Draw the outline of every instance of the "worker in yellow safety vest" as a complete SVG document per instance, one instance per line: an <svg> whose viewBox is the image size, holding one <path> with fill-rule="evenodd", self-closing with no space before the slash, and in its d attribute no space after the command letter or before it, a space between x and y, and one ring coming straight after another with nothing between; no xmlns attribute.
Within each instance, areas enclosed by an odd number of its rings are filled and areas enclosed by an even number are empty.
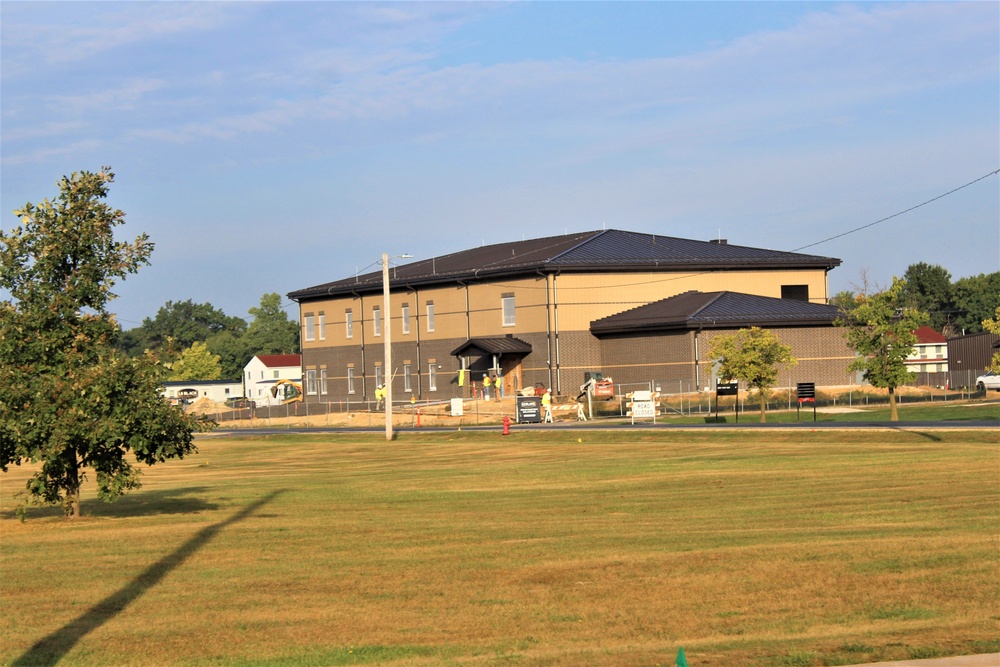
<svg viewBox="0 0 1000 667"><path fill-rule="evenodd" d="M488 401L490 398L490 392L491 382L490 378L488 374L484 374L482 379L483 391L483 398Z"/></svg>
<svg viewBox="0 0 1000 667"><path fill-rule="evenodd" d="M549 423L554 423L551 407L552 398L551 395L551 388L548 388L543 395L541 400L544 411L544 422Z"/></svg>
<svg viewBox="0 0 1000 667"><path fill-rule="evenodd" d="M375 392L376 404L377 402L376 410L381 412L384 408L385 391L384 386L380 384L376 388Z"/></svg>

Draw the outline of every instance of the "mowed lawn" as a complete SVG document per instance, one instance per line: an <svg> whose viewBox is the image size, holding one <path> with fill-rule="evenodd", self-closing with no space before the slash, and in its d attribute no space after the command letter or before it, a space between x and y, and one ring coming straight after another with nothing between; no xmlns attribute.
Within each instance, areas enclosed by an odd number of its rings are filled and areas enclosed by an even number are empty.
<svg viewBox="0 0 1000 667"><path fill-rule="evenodd" d="M0 476L0 663L82 665L672 665L682 645L690 665L831 665L1000 651L1000 435L991 431L911 432L888 430L853 432L519 432L505 439L494 432L406 433L390 444L378 435L202 438L198 455L146 469L143 488L111 506L95 500L93 483L86 487L83 520L67 523L55 509L33 510L24 524L12 512L28 471L20 467Z"/></svg>

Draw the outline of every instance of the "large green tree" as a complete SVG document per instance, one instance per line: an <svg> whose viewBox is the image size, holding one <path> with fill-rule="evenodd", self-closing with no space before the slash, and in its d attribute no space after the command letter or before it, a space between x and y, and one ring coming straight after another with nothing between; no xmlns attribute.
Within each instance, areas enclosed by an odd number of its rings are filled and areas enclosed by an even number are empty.
<svg viewBox="0 0 1000 667"><path fill-rule="evenodd" d="M993 316L996 308L1000 306L1000 272L995 272L988 274L981 274L960 279L953 284L952 289L956 312L955 325L959 333L970 334L984 332L983 321Z"/></svg>
<svg viewBox="0 0 1000 667"><path fill-rule="evenodd" d="M253 355L248 355L245 336L227 330L213 335L204 342L210 353L219 357L220 377L225 379L234 380L241 378L244 368Z"/></svg>
<svg viewBox="0 0 1000 667"><path fill-rule="evenodd" d="M80 516L80 488L88 469L95 472L99 498L111 500L139 485L139 471L128 459L129 452L138 463L151 464L194 452L193 433L205 425L164 402L160 393L161 368L149 357L128 358L116 346L119 328L108 309L114 284L147 263L153 246L145 234L130 243L114 239L115 228L124 223L124 214L104 203L114 174L106 167L97 173L81 172L60 180L58 197L15 210L21 222L8 233L0 231L0 287L12 297L0 302L0 471L27 461L41 464L27 484L26 502L62 503L68 517Z"/></svg>
<svg viewBox="0 0 1000 667"><path fill-rule="evenodd" d="M917 338L914 331L928 321L927 314L906 305L904 281L894 277L891 288L878 293L862 297L858 306L845 314L840 324L845 326L845 337L858 356L848 367L848 371L861 371L865 379L873 386L888 389L891 421L899 421L896 394L896 388L912 381L915 375L907 369L905 362L913 351Z"/></svg>
<svg viewBox="0 0 1000 667"><path fill-rule="evenodd" d="M993 317L983 320L982 324L984 331L996 334L1000 334L1000 306L997 306ZM993 354L991 361L990 368L994 373L1000 373L1000 351L998 351Z"/></svg>
<svg viewBox="0 0 1000 667"><path fill-rule="evenodd" d="M709 346L708 357L714 364L718 364L716 372L719 378L742 380L749 388L757 390L760 400L760 423L766 423L766 404L770 391L776 384L780 367L797 365L798 361L792 354L791 347L782 343L773 332L756 326L729 334L724 334L712 338Z"/></svg>
<svg viewBox="0 0 1000 667"><path fill-rule="evenodd" d="M229 316L209 303L198 304L190 300L177 302L169 301L159 309L154 318L145 318L140 326L123 333L119 346L132 356L139 356L146 350L152 351L161 361L170 362L195 342L206 342L214 335L224 332L230 332L239 337L246 329L246 323L242 318Z"/></svg>
<svg viewBox="0 0 1000 667"><path fill-rule="evenodd" d="M908 307L928 314L930 326L939 332L944 330L953 316L954 309L951 274L941 266L920 262L909 266L902 277L905 286L902 293L902 301Z"/></svg>
<svg viewBox="0 0 1000 667"><path fill-rule="evenodd" d="M842 312L846 312L852 310L857 307L859 300L858 296L855 292L848 290L839 292L829 299L829 305L839 308Z"/></svg>
<svg viewBox="0 0 1000 667"><path fill-rule="evenodd" d="M183 351L177 360L172 364L169 379L176 381L203 380L216 380L220 378L222 373L219 356L211 353L205 343L195 342L190 347Z"/></svg>
<svg viewBox="0 0 1000 667"><path fill-rule="evenodd" d="M247 361L255 355L295 353L299 352L299 327L297 322L289 319L281 307L281 296L276 293L267 293L261 297L259 306L250 308L248 312L253 319L247 329L245 337L249 354Z"/></svg>

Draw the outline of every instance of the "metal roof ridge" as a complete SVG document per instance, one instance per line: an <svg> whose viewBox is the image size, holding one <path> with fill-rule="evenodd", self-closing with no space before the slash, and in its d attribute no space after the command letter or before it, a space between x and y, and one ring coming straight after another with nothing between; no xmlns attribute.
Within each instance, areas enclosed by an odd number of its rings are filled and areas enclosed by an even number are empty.
<svg viewBox="0 0 1000 667"><path fill-rule="evenodd" d="M714 293L714 295L703 305L692 313L687 316L686 319L694 319L701 313L714 304L725 295L729 291L720 291ZM695 292L699 294L712 295L712 292L701 292L695 289Z"/></svg>
<svg viewBox="0 0 1000 667"><path fill-rule="evenodd" d="M556 255L545 260L543 264L548 264L554 262L563 256L578 249L579 248L592 242L609 232L614 230L604 230L589 232L583 232L588 235L588 237L570 248Z"/></svg>

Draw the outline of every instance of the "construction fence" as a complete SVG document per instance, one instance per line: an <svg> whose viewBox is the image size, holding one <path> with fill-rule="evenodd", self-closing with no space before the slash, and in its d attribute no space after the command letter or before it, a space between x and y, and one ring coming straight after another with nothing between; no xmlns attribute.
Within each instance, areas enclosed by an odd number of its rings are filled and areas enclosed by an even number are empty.
<svg viewBox="0 0 1000 667"><path fill-rule="evenodd" d="M615 385L615 396L609 399L567 396L557 397L553 409L557 419L576 419L580 410L590 419L626 418L628 414L628 398L634 391L648 391L654 393L660 415L695 416L734 411L738 404L740 412L759 411L758 393L741 390L737 396L717 397L714 391L700 391L692 382L651 380L646 382ZM384 414L375 401L298 402L283 405L236 409L219 409L202 413L213 420L237 428L329 428L333 427L378 428L384 424ZM975 386L975 379L985 371L974 370L964 374L946 374L943 384L916 382L896 394L898 403L962 401L984 396ZM864 408L889 404L888 395L864 384L816 388L815 408ZM393 402L394 424L415 427L435 425L432 415L441 418L450 415L450 400L408 400ZM477 398L466 398L461 425L494 424L501 420L505 410L510 413L510 405ZM799 407L796 386L772 388L768 401L767 410L794 410Z"/></svg>

